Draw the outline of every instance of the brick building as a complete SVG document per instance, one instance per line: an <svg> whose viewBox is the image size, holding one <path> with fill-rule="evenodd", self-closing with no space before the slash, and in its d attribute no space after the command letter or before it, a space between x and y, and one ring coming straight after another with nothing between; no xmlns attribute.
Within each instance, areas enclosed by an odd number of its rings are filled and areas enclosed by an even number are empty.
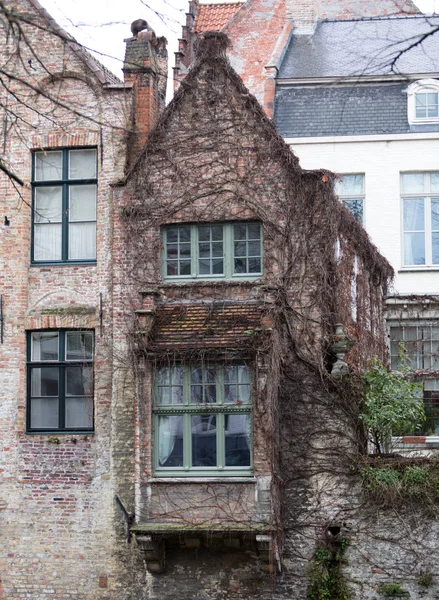
<svg viewBox="0 0 439 600"><path fill-rule="evenodd" d="M380 573L369 586L366 573L377 561L363 558L371 552L359 478L353 468L362 445L357 398L339 376L361 371L370 355L384 355L382 298L393 272L351 214L335 199L332 174L326 170L305 171L226 59L227 38L219 33L201 36L196 63L153 129L163 104L166 41L145 30L127 41L124 84L109 74L56 25L35 0L9 4L24 13L24 38L13 26L5 46L19 93L46 90L17 106L9 99L9 114L21 117L10 122L2 173L3 206L6 216L0 235L2 319L0 428L2 447L0 467L1 600L61 598L101 599L288 598L304 599L309 588L308 563L323 540L335 557L340 539L352 537L352 586L371 599ZM415 550L423 568L435 571L424 545L436 534L433 526ZM412 547L402 557L408 564Z"/></svg>

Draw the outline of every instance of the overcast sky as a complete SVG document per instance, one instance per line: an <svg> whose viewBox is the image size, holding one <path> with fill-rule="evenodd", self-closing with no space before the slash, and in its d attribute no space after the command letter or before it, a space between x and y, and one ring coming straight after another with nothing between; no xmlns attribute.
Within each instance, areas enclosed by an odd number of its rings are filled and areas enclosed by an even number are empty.
<svg viewBox="0 0 439 600"><path fill-rule="evenodd" d="M39 0L61 26L74 36L78 41L88 48L100 52L99 59L118 76L122 77L121 69L125 48L124 39L131 36L130 27L132 21L142 17L151 24L157 35L163 35L167 37L170 62L170 68L174 63L173 53L177 50L177 40L181 35L181 25L185 20L185 13L188 8L188 0ZM439 11L439 0L414 0L422 11L430 13L435 10Z"/></svg>

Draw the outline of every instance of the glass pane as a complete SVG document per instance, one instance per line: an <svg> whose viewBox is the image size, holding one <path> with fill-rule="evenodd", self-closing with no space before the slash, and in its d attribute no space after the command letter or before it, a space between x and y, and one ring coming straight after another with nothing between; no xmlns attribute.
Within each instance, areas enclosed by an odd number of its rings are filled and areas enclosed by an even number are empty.
<svg viewBox="0 0 439 600"><path fill-rule="evenodd" d="M200 258L203 258L210 257L210 244L208 243L200 243L199 246L199 254Z"/></svg>
<svg viewBox="0 0 439 600"><path fill-rule="evenodd" d="M234 273L238 273L238 274L247 272L246 271L246 260L244 259L235 259L234 264Z"/></svg>
<svg viewBox="0 0 439 600"><path fill-rule="evenodd" d="M160 467L179 467L183 466L183 416L158 416L158 462Z"/></svg>
<svg viewBox="0 0 439 600"><path fill-rule="evenodd" d="M223 239L223 227L219 225L217 226L213 226L211 227L212 235L212 240L215 241L222 241Z"/></svg>
<svg viewBox="0 0 439 600"><path fill-rule="evenodd" d="M415 95L416 101L416 118L424 118L427 116L426 101L427 101L426 94L421 94L421 93Z"/></svg>
<svg viewBox="0 0 439 600"><path fill-rule="evenodd" d="M424 199L420 198L416 198L414 199L404 199L404 231L424 231Z"/></svg>
<svg viewBox="0 0 439 600"><path fill-rule="evenodd" d="M432 234L432 263L435 264L439 264L439 232L437 232Z"/></svg>
<svg viewBox="0 0 439 600"><path fill-rule="evenodd" d="M91 223L73 223L69 224L69 259L76 260L91 260L96 259L96 222Z"/></svg>
<svg viewBox="0 0 439 600"><path fill-rule="evenodd" d="M59 383L58 379L59 377L59 369L56 367L41 367L31 369L31 397L42 397L46 396L51 397L58 397Z"/></svg>
<svg viewBox="0 0 439 600"><path fill-rule="evenodd" d="M361 223L363 223L363 199L343 199L344 204L357 219Z"/></svg>
<svg viewBox="0 0 439 600"><path fill-rule="evenodd" d="M191 254L191 245L186 243L181 243L180 246L180 257L185 258L190 258Z"/></svg>
<svg viewBox="0 0 439 600"><path fill-rule="evenodd" d="M430 188L432 192L439 192L439 173L431 173L430 176Z"/></svg>
<svg viewBox="0 0 439 600"><path fill-rule="evenodd" d="M261 271L261 260L258 258L249 258L248 263L248 272L251 273L260 273Z"/></svg>
<svg viewBox="0 0 439 600"><path fill-rule="evenodd" d="M192 450L192 466L197 467L209 467L216 466L217 462L216 422L216 415L192 415L191 420Z"/></svg>
<svg viewBox="0 0 439 600"><path fill-rule="evenodd" d="M66 370L66 396L87 396L91 397L93 394L93 372L92 367L68 367Z"/></svg>
<svg viewBox="0 0 439 600"><path fill-rule="evenodd" d="M58 399L42 398L31 399L31 407L30 424L31 428L50 429L58 428L59 424L59 403Z"/></svg>
<svg viewBox="0 0 439 600"><path fill-rule="evenodd" d="M167 242L169 243L173 243L178 242L178 229L176 228L169 228L167 231Z"/></svg>
<svg viewBox="0 0 439 600"><path fill-rule="evenodd" d="M58 360L59 340L59 336L58 332L33 332L31 340L31 361L51 361Z"/></svg>
<svg viewBox="0 0 439 600"><path fill-rule="evenodd" d="M198 232L199 242L210 242L211 228L207 226L201 226L198 228Z"/></svg>
<svg viewBox="0 0 439 600"><path fill-rule="evenodd" d="M260 255L260 242L258 241L249 241L248 244L248 256L259 257Z"/></svg>
<svg viewBox="0 0 439 600"><path fill-rule="evenodd" d="M225 403L232 404L241 404L250 402L250 374L248 368L243 365L236 365L234 366L225 367L224 371L225 385Z"/></svg>
<svg viewBox="0 0 439 600"><path fill-rule="evenodd" d="M215 257L222 257L223 255L223 246L222 242L213 242L212 245L212 256Z"/></svg>
<svg viewBox="0 0 439 600"><path fill-rule="evenodd" d="M97 174L96 167L97 169L96 150L71 150L69 153L69 179L95 179Z"/></svg>
<svg viewBox="0 0 439 600"><path fill-rule="evenodd" d="M424 191L424 173L407 173L402 175L402 189L403 193L416 193Z"/></svg>
<svg viewBox="0 0 439 600"><path fill-rule="evenodd" d="M234 227L234 240L245 240L246 238L247 232L247 228L245 224L235 224Z"/></svg>
<svg viewBox="0 0 439 600"><path fill-rule="evenodd" d="M224 415L225 423L225 466L251 466L250 445L250 415L228 415Z"/></svg>
<svg viewBox="0 0 439 600"><path fill-rule="evenodd" d="M199 273L202 275L206 275L210 274L211 270L211 265L210 260L206 259L207 260L199 260Z"/></svg>
<svg viewBox="0 0 439 600"><path fill-rule="evenodd" d="M180 261L180 275L191 275L191 263L188 261Z"/></svg>
<svg viewBox="0 0 439 600"><path fill-rule="evenodd" d="M404 265L421 265L425 264L425 239L423 233L408 233L404 235Z"/></svg>
<svg viewBox="0 0 439 600"><path fill-rule="evenodd" d="M222 274L224 273L224 269L223 260L221 259L213 259L212 262L212 273L216 275L217 274Z"/></svg>
<svg viewBox="0 0 439 600"><path fill-rule="evenodd" d="M66 332L66 360L92 360L93 356L93 332Z"/></svg>
<svg viewBox="0 0 439 600"><path fill-rule="evenodd" d="M340 194L345 195L362 195L364 190L364 175L343 175L340 188Z"/></svg>
<svg viewBox="0 0 439 600"><path fill-rule="evenodd" d="M176 367L170 368L166 367L160 369L157 374L157 400L159 404L183 404L183 371L181 367Z"/></svg>
<svg viewBox="0 0 439 600"><path fill-rule="evenodd" d="M36 224L34 230L34 261L42 261L61 260L62 256L61 247L62 249L61 242L62 228L61 224Z"/></svg>
<svg viewBox="0 0 439 600"><path fill-rule="evenodd" d="M70 186L69 222L78 221L96 221L96 197L97 185L84 185L82 186Z"/></svg>
<svg viewBox="0 0 439 600"><path fill-rule="evenodd" d="M62 220L62 188L57 186L50 187L45 187L35 188L35 207L34 218L36 223L60 223Z"/></svg>
<svg viewBox="0 0 439 600"><path fill-rule="evenodd" d="M234 251L235 257L245 257L247 253L247 246L246 242L235 242L234 247Z"/></svg>
<svg viewBox="0 0 439 600"><path fill-rule="evenodd" d="M167 275L171 276L179 274L178 273L178 262L176 261L167 261L166 266L167 264L167 269L166 271Z"/></svg>
<svg viewBox="0 0 439 600"><path fill-rule="evenodd" d="M178 257L178 245L176 244L168 244L167 247L167 258L172 259L177 259Z"/></svg>
<svg viewBox="0 0 439 600"><path fill-rule="evenodd" d="M54 151L52 152L39 152L35 153L35 181L39 181L62 180L62 151Z"/></svg>
<svg viewBox="0 0 439 600"><path fill-rule="evenodd" d="M93 398L89 397L83 397L81 398L66 398L65 405L65 428L93 428Z"/></svg>
<svg viewBox="0 0 439 600"><path fill-rule="evenodd" d="M180 241L182 243L191 241L191 231L190 227L179 227L179 231Z"/></svg>
<svg viewBox="0 0 439 600"><path fill-rule="evenodd" d="M256 239L260 239L261 237L261 233L260 228L261 228L260 224L254 223L248 225L248 239L254 240Z"/></svg>
<svg viewBox="0 0 439 600"><path fill-rule="evenodd" d="M439 198L432 198L431 201L431 213L432 229L435 230L439 230Z"/></svg>

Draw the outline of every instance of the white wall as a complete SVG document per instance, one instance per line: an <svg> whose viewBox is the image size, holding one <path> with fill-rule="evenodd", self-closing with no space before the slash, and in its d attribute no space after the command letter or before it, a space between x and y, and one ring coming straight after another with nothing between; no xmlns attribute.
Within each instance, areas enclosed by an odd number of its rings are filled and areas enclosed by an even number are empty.
<svg viewBox="0 0 439 600"><path fill-rule="evenodd" d="M365 185L364 226L382 254L386 257L395 269L394 294L439 294L439 265L432 267L403 267L401 222L400 173L410 171L439 171L439 133L399 136L358 136L354 138L306 138L286 140L300 160L301 166L306 169L324 168L339 173L365 173Z"/></svg>

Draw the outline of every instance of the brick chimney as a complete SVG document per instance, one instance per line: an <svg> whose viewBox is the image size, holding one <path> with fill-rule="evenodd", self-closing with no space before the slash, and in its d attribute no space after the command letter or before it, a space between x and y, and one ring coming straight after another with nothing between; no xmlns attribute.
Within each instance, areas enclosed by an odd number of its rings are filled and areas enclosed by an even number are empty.
<svg viewBox="0 0 439 600"><path fill-rule="evenodd" d="M167 41L165 37L157 38L154 32L145 21L139 19L132 24L131 29L133 33L133 37L124 40L126 44L126 49L123 70L125 83L133 85L133 92L132 122L134 131L135 155L145 143L149 132L154 126L159 116L165 107L168 62Z"/></svg>
<svg viewBox="0 0 439 600"><path fill-rule="evenodd" d="M294 28L296 34L308 34L313 32L317 19L321 14L322 8L322 0L286 0L286 17L293 22Z"/></svg>

